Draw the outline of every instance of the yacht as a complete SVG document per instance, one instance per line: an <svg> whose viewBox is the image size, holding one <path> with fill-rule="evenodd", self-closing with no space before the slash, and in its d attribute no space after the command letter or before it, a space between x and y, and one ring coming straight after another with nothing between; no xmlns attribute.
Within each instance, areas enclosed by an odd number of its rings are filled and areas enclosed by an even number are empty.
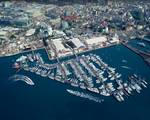
<svg viewBox="0 0 150 120"><path fill-rule="evenodd" d="M119 95L115 92L114 92L113 96L115 97L117 101L122 102L122 100Z"/></svg>

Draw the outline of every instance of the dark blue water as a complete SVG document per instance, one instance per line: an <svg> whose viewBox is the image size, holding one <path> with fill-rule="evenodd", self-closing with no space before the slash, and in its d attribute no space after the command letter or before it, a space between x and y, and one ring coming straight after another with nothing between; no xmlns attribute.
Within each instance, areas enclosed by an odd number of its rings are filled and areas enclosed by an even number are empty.
<svg viewBox="0 0 150 120"><path fill-rule="evenodd" d="M21 71L17 74L23 74L29 77L35 82L35 86L29 86L22 82L10 83L7 79L14 74L15 74L15 70L12 69L11 66L18 55L15 56L0 58L0 120L111 120L115 119L120 120L150 120L150 89L149 85L148 88L143 90L141 94L133 93L135 94L129 97L130 98L125 98L125 102L121 103L117 102L113 97L103 97L98 94L99 98L104 98L104 102L100 104L80 97L73 96L66 92L66 88L74 89L74 88L47 78L44 78L29 72ZM124 47L120 45L112 47L98 50L92 52L99 55L100 55L106 63L107 63L111 66L116 68L119 73L122 73L124 81L126 80L128 75L135 73L146 79L149 83L150 77L150 69L144 61L138 56L131 51ZM44 57L46 62L49 62L45 53L44 50L40 50L40 51ZM125 69L120 66L127 66L131 68L131 70ZM126 60L128 62L122 62L122 60Z"/></svg>

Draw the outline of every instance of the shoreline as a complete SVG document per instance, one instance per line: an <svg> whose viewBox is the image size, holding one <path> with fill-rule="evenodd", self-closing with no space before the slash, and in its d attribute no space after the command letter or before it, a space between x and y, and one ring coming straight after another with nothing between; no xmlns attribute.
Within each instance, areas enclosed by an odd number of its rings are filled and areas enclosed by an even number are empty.
<svg viewBox="0 0 150 120"><path fill-rule="evenodd" d="M90 49L76 53L76 55L79 55L85 53L94 51L100 49L112 47L117 45L121 45L120 41L119 43L108 45L109 46L99 47L94 49ZM69 54L71 55L67 55L65 56L59 57L61 60L61 58L65 58L70 56L74 56L74 54ZM55 60L57 58L51 58L53 59L48 59L51 60ZM47 52L47 54L48 54L48 53Z"/></svg>
<svg viewBox="0 0 150 120"><path fill-rule="evenodd" d="M48 55L47 51L45 47L40 47L42 48L39 48L32 50L23 51L18 53L6 55L4 56L0 56L0 58L10 57L15 56L21 54L30 52L40 50L45 50L45 51L47 55L48 57ZM107 46L99 47L94 49L90 49L76 53L77 55L81 55L80 54L92 51L100 49L107 48L117 45L118 45L122 44L120 42L118 43L112 44ZM71 55L68 55L60 57L58 58L64 58L75 55L73 54L69 54ZM48 58L51 62L51 60L55 60L56 58L49 59L49 56Z"/></svg>
<svg viewBox="0 0 150 120"><path fill-rule="evenodd" d="M34 51L41 50L43 49L43 51L44 49L47 55L48 56L49 56L45 47L40 47L40 48L28 50L26 51L22 51L14 54L10 54L2 56L0 54L0 58L10 57L21 54ZM116 43L105 46L92 49L84 50L86 51L81 51L76 53L77 55L81 55L80 54L92 51L100 49L107 48L117 45L121 45L121 41L120 39L119 43ZM75 55L74 54L71 54L64 56L58 58L65 58L71 56ZM127 41L128 42L135 39L141 39L139 38L134 38ZM56 58L49 59L49 57L47 58L50 60L55 60Z"/></svg>
<svg viewBox="0 0 150 120"><path fill-rule="evenodd" d="M36 48L38 49L24 51L13 54L9 54L4 56L0 56L0 58L9 57L10 57L21 54L29 52L35 51L43 49L46 49L43 47L39 48Z"/></svg>

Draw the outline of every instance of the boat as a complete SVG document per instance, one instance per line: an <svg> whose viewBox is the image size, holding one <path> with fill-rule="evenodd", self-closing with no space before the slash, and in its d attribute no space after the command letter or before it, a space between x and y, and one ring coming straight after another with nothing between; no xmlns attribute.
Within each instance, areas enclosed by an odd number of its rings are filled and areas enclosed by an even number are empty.
<svg viewBox="0 0 150 120"><path fill-rule="evenodd" d="M85 87L84 83L79 83L80 88L82 89L86 89L86 85Z"/></svg>
<svg viewBox="0 0 150 120"><path fill-rule="evenodd" d="M107 92L105 88L101 89L99 86L100 92L99 93L104 96L110 96L111 94Z"/></svg>
<svg viewBox="0 0 150 120"><path fill-rule="evenodd" d="M137 83L145 88L147 88L147 85L146 87L147 83L145 80L144 80L140 78L138 78L138 76L134 74L134 75L130 77L130 79L134 79Z"/></svg>
<svg viewBox="0 0 150 120"><path fill-rule="evenodd" d="M100 103L104 101L103 99L99 99L99 98L93 96L83 92L76 91L69 89L67 89L67 92L73 95L78 96L82 98L85 98L89 100L93 100L92 101Z"/></svg>
<svg viewBox="0 0 150 120"><path fill-rule="evenodd" d="M142 82L141 81L141 85L146 88L148 87Z"/></svg>
<svg viewBox="0 0 150 120"><path fill-rule="evenodd" d="M34 60L32 56L32 54L27 54L27 57L30 62L34 62Z"/></svg>
<svg viewBox="0 0 150 120"><path fill-rule="evenodd" d="M116 100L120 102L122 102L122 100L119 95L115 92L114 91L113 95Z"/></svg>
<svg viewBox="0 0 150 120"><path fill-rule="evenodd" d="M104 71L100 71L99 74L102 75L104 74Z"/></svg>
<svg viewBox="0 0 150 120"><path fill-rule="evenodd" d="M128 85L127 83L124 83L123 86L125 90L128 94L131 94L132 90Z"/></svg>
<svg viewBox="0 0 150 120"><path fill-rule="evenodd" d="M19 69L20 68L20 64L16 62L15 62L13 66L12 67L16 69Z"/></svg>
<svg viewBox="0 0 150 120"><path fill-rule="evenodd" d="M121 77L121 76L122 75L117 73L115 76L117 79Z"/></svg>
<svg viewBox="0 0 150 120"><path fill-rule="evenodd" d="M60 64L62 65L62 67L64 70L66 74L66 75L70 75L71 74L70 71L69 71L64 63Z"/></svg>
<svg viewBox="0 0 150 120"><path fill-rule="evenodd" d="M103 76L102 82L104 82L108 80L108 78L104 78Z"/></svg>
<svg viewBox="0 0 150 120"><path fill-rule="evenodd" d="M19 62L24 63L26 61L27 57L23 55L17 59L16 62Z"/></svg>
<svg viewBox="0 0 150 120"><path fill-rule="evenodd" d="M139 85L135 83L134 85L137 92L137 93L141 93L140 92L142 89Z"/></svg>
<svg viewBox="0 0 150 120"><path fill-rule="evenodd" d="M118 94L122 102L123 100L124 102L124 99L121 93L119 92ZM122 91L123 95L125 94L123 93Z"/></svg>
<svg viewBox="0 0 150 120"><path fill-rule="evenodd" d="M43 69L38 69L36 72L36 74L40 75L42 70Z"/></svg>
<svg viewBox="0 0 150 120"><path fill-rule="evenodd" d="M123 63L127 63L127 60L123 59L122 61Z"/></svg>
<svg viewBox="0 0 150 120"><path fill-rule="evenodd" d="M109 79L111 80L115 80L115 76L114 76Z"/></svg>
<svg viewBox="0 0 150 120"><path fill-rule="evenodd" d="M144 80L142 80L143 83L147 85L148 83Z"/></svg>
<svg viewBox="0 0 150 120"><path fill-rule="evenodd" d="M137 45L139 45L141 47L146 47L146 44L142 42L138 42Z"/></svg>
<svg viewBox="0 0 150 120"><path fill-rule="evenodd" d="M80 86L78 85L78 81L74 79L69 80L71 81L71 85L75 87L76 87Z"/></svg>
<svg viewBox="0 0 150 120"><path fill-rule="evenodd" d="M125 69L131 70L131 68L126 66L120 66Z"/></svg>
<svg viewBox="0 0 150 120"><path fill-rule="evenodd" d="M41 76L46 77L47 77L47 70L42 70L41 72Z"/></svg>
<svg viewBox="0 0 150 120"><path fill-rule="evenodd" d="M98 79L96 81L97 84L101 83L101 81L102 80Z"/></svg>
<svg viewBox="0 0 150 120"><path fill-rule="evenodd" d="M23 75L19 75L17 74L9 78L9 80L13 80L14 82L21 81L22 81L29 85L34 85L34 82L28 77Z"/></svg>

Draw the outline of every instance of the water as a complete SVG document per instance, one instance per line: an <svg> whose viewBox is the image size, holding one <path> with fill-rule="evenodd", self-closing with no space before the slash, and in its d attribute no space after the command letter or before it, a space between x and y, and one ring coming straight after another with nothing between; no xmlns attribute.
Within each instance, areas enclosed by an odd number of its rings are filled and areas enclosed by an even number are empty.
<svg viewBox="0 0 150 120"><path fill-rule="evenodd" d="M125 99L125 102L120 103L116 101L113 97L108 97L98 96L94 94L97 97L104 99L105 101L100 104L90 100L70 95L65 89L69 89L78 90L68 85L46 78L41 77L35 74L29 72L21 71L19 73L27 76L32 79L35 84L34 86L27 85L23 82L19 81L12 84L7 83L8 78L16 73L14 69L10 68L15 59L21 55L16 55L16 56L0 58L0 120L60 120L100 120L104 119L105 120L115 119L122 120L145 120L149 119L150 109L150 103L149 105L150 97L150 93L149 95L150 88L148 84L148 88L143 90L141 94L134 93L133 95ZM110 66L115 67L117 72L121 73L123 75L123 79L126 80L128 75L136 73L147 80L150 85L149 78L150 69L147 65L142 59L142 58L132 52L123 46L119 45L113 47L101 49L92 52L101 56L104 62L108 63ZM48 60L44 50L40 50L39 52L42 53L46 61L48 62ZM120 66L127 66L133 69L129 70L125 69ZM126 60L126 62L122 61Z"/></svg>

